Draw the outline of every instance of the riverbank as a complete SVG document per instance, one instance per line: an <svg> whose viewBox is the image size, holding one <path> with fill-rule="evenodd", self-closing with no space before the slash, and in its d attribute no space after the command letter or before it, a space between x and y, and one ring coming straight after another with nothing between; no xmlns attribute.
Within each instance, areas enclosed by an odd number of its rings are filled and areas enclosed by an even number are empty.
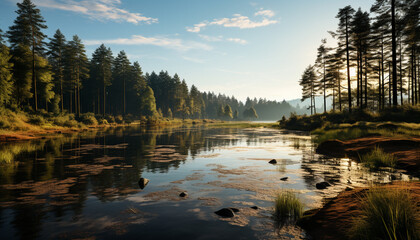
<svg viewBox="0 0 420 240"><path fill-rule="evenodd" d="M341 239L348 239L350 234L352 234L351 230L354 223L354 219L362 214L362 207L365 200L366 202L366 194L373 189L372 187L370 188L356 188L342 192L336 197L328 201L322 208L306 211L304 217L299 221L299 225L306 230L313 239L322 239L326 240ZM417 208L416 210L420 212L420 182L394 182L391 184L386 184L375 187L387 191L408 190L413 202Z"/></svg>
<svg viewBox="0 0 420 240"><path fill-rule="evenodd" d="M150 119L144 118L140 119L136 119L132 116L128 116L124 118L121 116L96 116L92 114L84 114L77 118L72 114L53 115L44 113L32 114L21 112L13 112L8 110L0 115L0 142L8 142L30 140L46 138L52 138L60 134L68 134L91 130L95 130L113 127L126 127L139 125L153 127L187 126L204 125L215 127L249 128L262 127L272 127L276 125L275 123L259 123L240 121L227 121L207 119L169 119L165 118L159 119Z"/></svg>

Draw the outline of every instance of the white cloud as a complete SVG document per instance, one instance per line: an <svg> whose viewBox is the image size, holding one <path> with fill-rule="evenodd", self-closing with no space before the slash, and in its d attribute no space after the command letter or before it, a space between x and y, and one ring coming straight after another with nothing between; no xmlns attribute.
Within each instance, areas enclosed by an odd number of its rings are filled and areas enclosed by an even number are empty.
<svg viewBox="0 0 420 240"><path fill-rule="evenodd" d="M271 10L265 10L261 9L261 10L255 13L254 15L257 16L265 16L270 18L275 16L275 13Z"/></svg>
<svg viewBox="0 0 420 240"><path fill-rule="evenodd" d="M227 41L238 43L244 45L248 43L246 40L238 38L228 38Z"/></svg>
<svg viewBox="0 0 420 240"><path fill-rule="evenodd" d="M186 27L186 31L197 33L207 26L216 25L227 27L234 27L242 29L256 28L266 26L277 23L277 20L269 19L275 16L274 11L268 10L260 10L253 15L257 16L261 16L264 18L259 21L252 21L249 17L238 14L234 14L232 18L215 19L212 21L204 21L200 23L196 24L192 27Z"/></svg>
<svg viewBox="0 0 420 240"><path fill-rule="evenodd" d="M223 40L223 37L221 36L211 36L200 34L199 33L199 37L207 41L212 42L218 42Z"/></svg>
<svg viewBox="0 0 420 240"><path fill-rule="evenodd" d="M139 35L134 35L129 38L122 38L102 40L86 40L83 42L87 45L113 44L116 45L151 45L169 48L181 51L186 51L194 49L199 49L208 51L212 49L209 45L197 42L191 41L185 41L181 39L174 38L158 37L146 37Z"/></svg>
<svg viewBox="0 0 420 240"><path fill-rule="evenodd" d="M121 0L33 0L37 6L48 8L57 9L65 11L69 11L81 14L97 20L103 21L108 20L119 22L127 22L135 24L141 23L141 22L149 24L158 22L157 18L146 17L139 13L130 12L124 9L118 8L117 5L121 4Z"/></svg>
<svg viewBox="0 0 420 240"><path fill-rule="evenodd" d="M196 63L204 63L205 61L201 59L194 58L185 56L181 57L185 60Z"/></svg>

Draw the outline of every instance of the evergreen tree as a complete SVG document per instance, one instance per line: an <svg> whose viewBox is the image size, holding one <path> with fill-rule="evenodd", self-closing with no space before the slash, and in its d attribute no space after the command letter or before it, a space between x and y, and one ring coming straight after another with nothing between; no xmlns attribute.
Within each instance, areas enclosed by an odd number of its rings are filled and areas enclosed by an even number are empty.
<svg viewBox="0 0 420 240"><path fill-rule="evenodd" d="M231 108L229 104L227 104L224 109L224 113L225 117L229 118L227 119L232 119L233 117L233 113Z"/></svg>
<svg viewBox="0 0 420 240"><path fill-rule="evenodd" d="M327 110L326 109L327 88L327 78L326 74L327 58L328 53L330 50L326 45L326 39L323 39L321 44L318 49L317 59L316 61L316 65L320 73L321 78L320 79L320 85L316 84L316 88L321 88L323 93L324 105L324 114Z"/></svg>
<svg viewBox="0 0 420 240"><path fill-rule="evenodd" d="M32 60L31 65L34 102L35 111L38 107L37 96L36 61L36 54L42 57L45 43L44 44L44 38L47 36L41 31L47 28L45 21L41 15L39 9L29 0L23 0L23 3L17 3L18 9L16 12L18 15L14 22L14 25L12 25L7 33L11 47L13 50L17 48L21 45L30 47Z"/></svg>
<svg viewBox="0 0 420 240"><path fill-rule="evenodd" d="M11 60L11 56L8 47L4 45L1 38L1 34L0 35L0 108L4 108L6 104L10 102L13 89L12 73L12 69L13 65L10 61ZM1 29L0 32L1 33Z"/></svg>
<svg viewBox="0 0 420 240"><path fill-rule="evenodd" d="M316 75L314 69L314 67L310 65L305 70L301 78L299 83L302 87L302 97L301 101L305 101L306 99L310 99L310 106L311 114L316 113L316 105L315 101L316 91Z"/></svg>
<svg viewBox="0 0 420 240"><path fill-rule="evenodd" d="M65 68L64 61L64 54L66 46L66 40L64 36L59 29L58 29L48 44L48 57L49 61L52 66L53 78L55 87L54 91L60 94L56 94L59 98L61 111L65 110L64 109L63 101L64 95L64 66Z"/></svg>
<svg viewBox="0 0 420 240"><path fill-rule="evenodd" d="M79 37L76 34L71 41L67 45L65 49L65 66L64 71L69 93L69 108L70 112L73 112L73 101L74 103L74 112L79 116L81 112L80 91L83 82L89 78L89 63L86 54L85 48Z"/></svg>
<svg viewBox="0 0 420 240"><path fill-rule="evenodd" d="M13 95L18 105L21 106L25 103L29 103L28 101L34 96L31 90L32 86L32 75L31 64L32 58L31 51L29 47L24 45L19 45L13 49L11 62L13 63Z"/></svg>
<svg viewBox="0 0 420 240"><path fill-rule="evenodd" d="M347 6L345 7L339 10L339 11L336 17L337 18L339 19L339 23L337 33L338 39L339 41L343 41L346 43L340 45L344 47L346 54L347 74L348 102L348 106L350 112L352 108L351 83L350 70L350 50L351 46L350 45L349 38L351 33L350 30L350 26L353 15L355 11L351 6Z"/></svg>
<svg viewBox="0 0 420 240"><path fill-rule="evenodd" d="M91 65L92 69L91 73L95 81L98 85L97 93L98 99L98 113L100 113L99 109L100 107L100 90L99 85L102 89L102 114L105 115L106 111L106 88L111 85L112 71L112 64L113 60L112 53L111 49L107 48L103 44L95 50L92 56Z"/></svg>
<svg viewBox="0 0 420 240"><path fill-rule="evenodd" d="M113 84L112 84L114 91L111 92L115 100L115 103L119 102L122 104L114 104L118 107L115 109L121 109L123 114L126 115L126 85L129 80L131 74L132 68L131 64L125 52L121 50L114 61L113 72L114 77L113 78Z"/></svg>

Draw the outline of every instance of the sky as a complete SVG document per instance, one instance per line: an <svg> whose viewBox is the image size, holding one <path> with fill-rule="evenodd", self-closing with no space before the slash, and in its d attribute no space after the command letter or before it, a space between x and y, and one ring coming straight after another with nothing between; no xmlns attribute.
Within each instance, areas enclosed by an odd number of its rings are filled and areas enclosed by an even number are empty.
<svg viewBox="0 0 420 240"><path fill-rule="evenodd" d="M321 43L321 39L330 37L327 31L336 30L338 21L335 17L339 8L349 5L356 9L360 7L367 12L375 0L203 0L33 0L40 10L49 27L45 32L50 38L58 28L70 41L73 35L78 35L84 42L89 57L96 48L102 43L111 48L115 57L121 49L126 52L130 60L139 62L144 72L154 72L167 71L171 75L177 74L190 85L194 84L200 91L211 91L225 94L245 101L247 96L279 101L300 98L301 90L298 81L305 67L314 62L317 48ZM0 0L0 27L5 33L16 17L16 0Z"/></svg>

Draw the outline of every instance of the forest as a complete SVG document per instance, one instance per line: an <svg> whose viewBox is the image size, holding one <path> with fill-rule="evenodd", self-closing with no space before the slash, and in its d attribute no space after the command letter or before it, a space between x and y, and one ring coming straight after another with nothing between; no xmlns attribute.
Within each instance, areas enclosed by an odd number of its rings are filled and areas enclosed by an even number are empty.
<svg viewBox="0 0 420 240"><path fill-rule="evenodd" d="M72 114L78 119L81 114L88 113L98 116L112 115L117 116L141 116L151 118L204 118L228 120L233 119L250 120L254 119L267 120L276 120L293 112L299 112L304 110L298 108L294 108L286 102L269 101L265 99L247 99L245 103L238 100L234 97L208 92L200 92L195 85L188 87L186 81L176 74L172 76L166 71L144 73L139 62L131 62L124 51L114 54L110 48L102 44L88 57L82 40L75 34L69 41L59 29L50 38L42 32L47 28L46 22L35 4L29 0L25 0L21 3L17 3L17 16L9 30L0 32L0 105L2 109L22 110L28 113L42 112Z"/></svg>
<svg viewBox="0 0 420 240"><path fill-rule="evenodd" d="M343 7L337 12L338 26L336 31L328 31L333 40L333 47L329 46L326 39L322 39L317 51L317 56L314 64L309 66L305 69L299 82L302 88L302 101L309 98L311 102L311 114L316 112L316 105L315 96L322 96L324 100L324 112L327 111L325 102L328 97L333 99L333 110L350 110L357 108L375 111L379 111L385 108L401 105L416 105L419 101L419 87L420 60L419 56L420 28L419 22L420 2L415 0L393 1L377 0L371 7L369 11L365 11L360 8L356 10L350 6Z"/></svg>

